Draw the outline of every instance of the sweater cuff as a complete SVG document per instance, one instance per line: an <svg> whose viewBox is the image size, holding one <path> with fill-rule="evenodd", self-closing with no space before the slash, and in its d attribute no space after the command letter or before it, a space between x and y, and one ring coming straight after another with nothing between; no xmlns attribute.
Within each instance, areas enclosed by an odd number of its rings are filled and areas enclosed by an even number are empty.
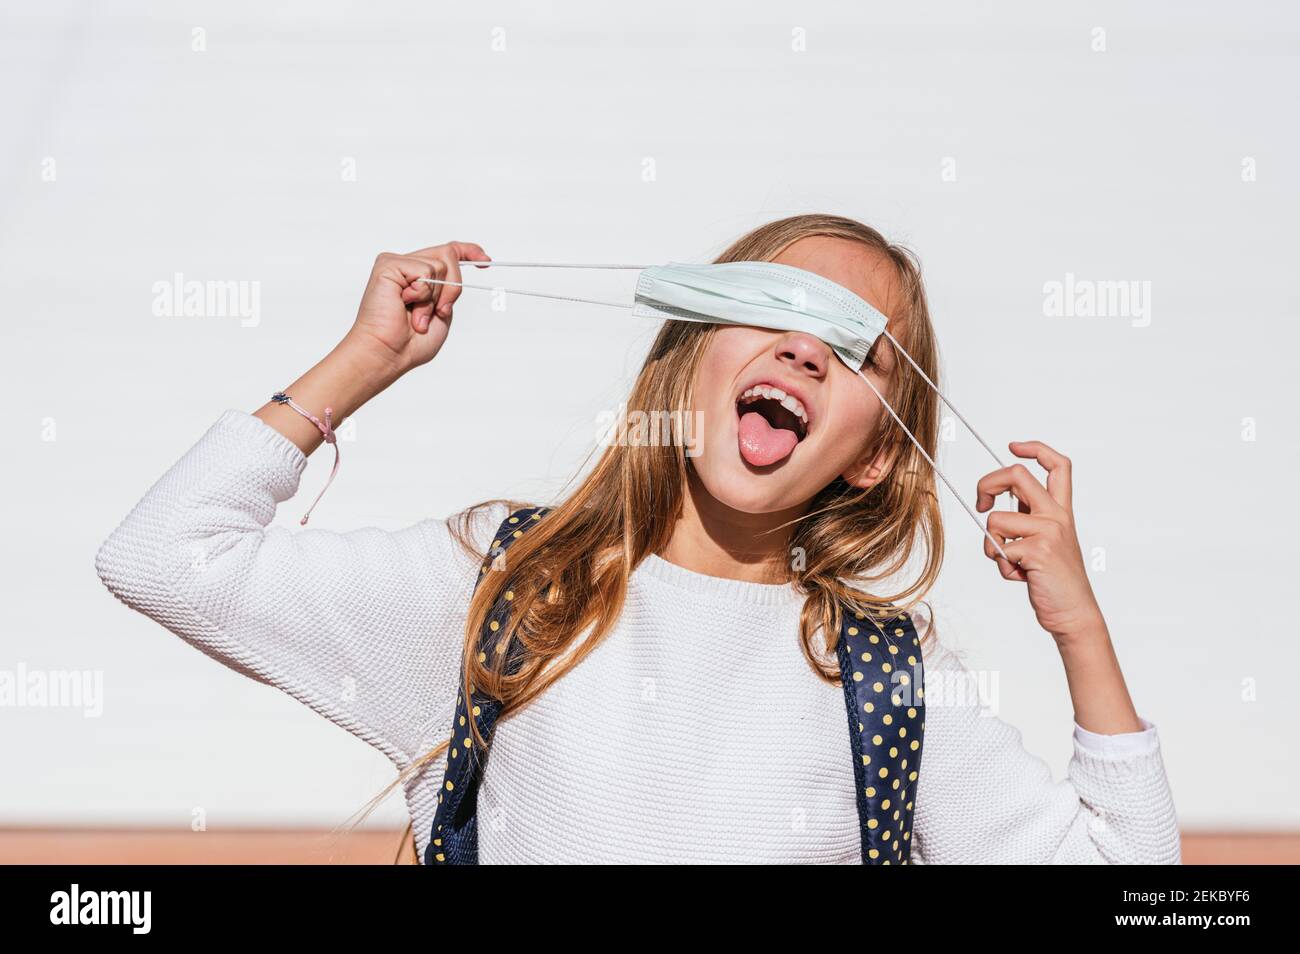
<svg viewBox="0 0 1300 954"><path fill-rule="evenodd" d="M1111 734L1100 734L1085 729L1076 722L1074 724L1074 741L1088 753L1103 757L1116 758L1126 758L1138 755L1149 754L1157 749L1158 741L1154 724L1139 715L1139 720L1144 729L1135 732Z"/></svg>
<svg viewBox="0 0 1300 954"><path fill-rule="evenodd" d="M224 411L212 427L216 429L228 430L268 451L294 471L297 477L301 477L306 467L308 459L301 449L284 435L261 419L246 411L231 408Z"/></svg>
<svg viewBox="0 0 1300 954"><path fill-rule="evenodd" d="M1163 772L1163 760L1155 725L1142 718L1142 721L1147 728L1140 732L1119 734L1108 736L1089 732L1076 725L1073 743L1075 764L1092 776L1112 780L1155 775Z"/></svg>

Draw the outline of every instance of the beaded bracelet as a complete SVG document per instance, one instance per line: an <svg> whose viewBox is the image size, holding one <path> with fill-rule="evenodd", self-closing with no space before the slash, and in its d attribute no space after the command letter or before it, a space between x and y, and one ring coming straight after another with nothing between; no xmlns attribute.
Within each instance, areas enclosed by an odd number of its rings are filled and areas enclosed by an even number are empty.
<svg viewBox="0 0 1300 954"><path fill-rule="evenodd" d="M271 400L283 405L287 405L305 417L318 427L324 436L326 442L333 445L335 450L335 459L333 468L325 486L300 521L300 525L306 525L311 511L319 501L332 482L339 466L339 452L336 435L332 425L332 408L326 407L324 411L325 419L324 424L311 413L299 405L283 392L277 392L271 396Z"/></svg>

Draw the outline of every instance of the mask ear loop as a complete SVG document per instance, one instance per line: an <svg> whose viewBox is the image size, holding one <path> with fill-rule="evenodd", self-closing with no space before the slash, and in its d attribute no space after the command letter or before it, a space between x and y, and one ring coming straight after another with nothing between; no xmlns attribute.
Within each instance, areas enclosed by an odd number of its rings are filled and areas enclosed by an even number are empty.
<svg viewBox="0 0 1300 954"><path fill-rule="evenodd" d="M532 291L506 288L501 286L476 284L425 278L421 278L416 281L430 284L447 285L493 291L501 291L511 295L520 295L564 301L588 303L630 309L634 306L626 302L544 293Z"/></svg>
<svg viewBox="0 0 1300 954"><path fill-rule="evenodd" d="M422 278L417 280L428 284L449 285L460 287L503 292L511 294L565 301L588 303L630 309L635 306L625 301L614 301L506 288L498 286ZM480 261L458 260L459 266L481 266L513 267L611 269L642 270L650 266L622 264L553 263Z"/></svg>
<svg viewBox="0 0 1300 954"><path fill-rule="evenodd" d="M481 267L487 266L504 267L568 268L601 269L619 269L642 270L651 267L644 265L616 264L564 263L510 262L497 261L493 260L489 261L458 260L458 264L463 266L470 265Z"/></svg>
<svg viewBox="0 0 1300 954"><path fill-rule="evenodd" d="M966 501L957 491L951 482L926 451L918 440L901 420L884 396L861 370L854 372L867 383L896 422L908 436L936 473L986 537L992 542L999 555L1014 565L1018 565L1009 559L999 543L991 534Z"/></svg>
<svg viewBox="0 0 1300 954"><path fill-rule="evenodd" d="M984 535L990 540L998 554L1014 565L1000 545L913 434L902 421L875 385L859 369L854 372L866 382L895 421L906 434ZM426 283L505 292L512 294L604 305L629 309L635 306L626 302L561 295L503 288L498 286L422 278L417 280ZM882 328L883 333L948 407L961 421L1000 466L1006 466L999 457L890 333ZM649 266L618 264L542 263L457 260L460 266L591 268L641 270Z"/></svg>
<svg viewBox="0 0 1300 954"><path fill-rule="evenodd" d="M1001 468L1007 466L975 429L922 369L919 365L886 328L881 331L899 352L904 356L914 369L984 448ZM1011 510L1018 511L1018 499L1013 491L1008 491L1011 501Z"/></svg>
<svg viewBox="0 0 1300 954"><path fill-rule="evenodd" d="M983 447L1001 468L1007 466L999 456L984 440L975 429L922 369L918 364L886 328L881 331L890 341L898 352L902 354L916 371ZM1018 499L1013 491L1008 491L1011 501L1011 509L1016 511Z"/></svg>
<svg viewBox="0 0 1300 954"><path fill-rule="evenodd" d="M886 328L881 331L899 352L903 355L921 377L935 392L944 403L956 416L998 464L1003 467L1007 466L945 395L921 368L918 364Z"/></svg>

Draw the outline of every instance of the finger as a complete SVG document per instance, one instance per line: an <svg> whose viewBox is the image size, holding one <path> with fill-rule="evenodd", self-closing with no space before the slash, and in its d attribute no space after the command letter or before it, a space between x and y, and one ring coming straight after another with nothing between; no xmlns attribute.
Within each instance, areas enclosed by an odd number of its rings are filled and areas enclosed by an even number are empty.
<svg viewBox="0 0 1300 954"><path fill-rule="evenodd" d="M443 266L444 273L437 276L441 281L459 283L463 281L458 259L470 254L474 255L476 260L482 260L487 256L478 246L471 243L453 242L408 253L413 257ZM459 284L433 285L438 290L435 311L440 318L450 319L453 305L461 295L462 289Z"/></svg>
<svg viewBox="0 0 1300 954"><path fill-rule="evenodd" d="M425 331L437 312L438 306L442 301L450 286L433 283L421 283L431 290L432 296L428 307L421 316L422 325L416 328L421 332ZM448 270L444 261L435 259L432 264L432 278L439 281L446 280L448 276Z"/></svg>
<svg viewBox="0 0 1300 954"><path fill-rule="evenodd" d="M401 286L400 297L409 310L409 320L414 331L421 333L425 332L432 318L438 297L438 286L420 280L427 278L437 278L445 268L441 263L428 261L411 256L389 256L384 268L384 277Z"/></svg>
<svg viewBox="0 0 1300 954"><path fill-rule="evenodd" d="M419 287L429 290L418 297L413 294L403 297L407 303L431 301L433 305L428 308L420 307L412 312L413 325L418 332L424 332L435 314L447 322L452 319L452 307L462 292L461 284L441 284L441 282L462 283L463 278L459 264L459 259L487 262L491 261L490 256L477 243L451 242L438 246L430 247L410 252L405 257L424 262L434 270L432 274L423 277L435 278L437 282L418 282Z"/></svg>
<svg viewBox="0 0 1300 954"><path fill-rule="evenodd" d="M401 295L403 302L409 306L415 305L425 302L431 302L435 300L437 295L436 286L416 279L402 288ZM433 277L433 269L429 268L429 275L421 275L420 278L427 277Z"/></svg>
<svg viewBox="0 0 1300 954"><path fill-rule="evenodd" d="M452 316L452 307L462 294L463 289L458 284L442 285L442 292L439 297L436 309L436 313L445 320L449 320ZM453 249L443 251L447 271L444 277L446 281L459 283L464 281L458 261L458 253Z"/></svg>
<svg viewBox="0 0 1300 954"><path fill-rule="evenodd" d="M1010 511L994 511L988 516L987 527L990 534L1001 543L1003 550L1011 560L1003 559L997 552L988 537L984 537L984 553L998 564L999 571L1006 580L1027 581L1027 572L1013 562L1017 558L1012 548L1019 538L1025 538L1044 531L1052 526L1052 522L1046 518Z"/></svg>
<svg viewBox="0 0 1300 954"><path fill-rule="evenodd" d="M375 276L377 280L389 282L396 286L399 295L405 303L420 301L429 294L424 290L431 287L417 280L421 278L432 277L436 267L430 263L408 256L385 253L378 258L375 270Z"/></svg>
<svg viewBox="0 0 1300 954"><path fill-rule="evenodd" d="M1037 478L1022 464L1017 463L987 474L977 482L976 510L982 512L992 507L998 494L1013 489L1017 498L1030 507L1030 512L1042 515L1059 511L1059 506Z"/></svg>
<svg viewBox="0 0 1300 954"><path fill-rule="evenodd" d="M464 282L459 260L490 261L485 251L475 243L451 242L445 246L446 261L448 266L448 281ZM439 299L437 313L446 320L450 320L452 316L452 307L461 295L463 288L458 285L450 285L446 287L446 296Z"/></svg>
<svg viewBox="0 0 1300 954"><path fill-rule="evenodd" d="M1047 472L1047 491L1062 507L1068 510L1072 509L1072 466L1069 458L1040 441L1014 441L1009 444L1009 449L1018 457L1035 459Z"/></svg>
<svg viewBox="0 0 1300 954"><path fill-rule="evenodd" d="M1000 575L1005 579L1012 581L1023 582L1027 582L1029 578L1027 571L1011 564L1001 558L997 558L995 562L997 563Z"/></svg>
<svg viewBox="0 0 1300 954"><path fill-rule="evenodd" d="M459 282L459 278L451 279L447 265L448 257L445 246L436 246L408 252L402 257L424 262L434 271L425 277L435 278L441 280L455 280ZM420 282L422 288L429 289L435 301L439 300L444 291L451 287L432 283Z"/></svg>
<svg viewBox="0 0 1300 954"><path fill-rule="evenodd" d="M450 243L455 249L457 258L462 261L490 262L491 258L478 244L474 243L454 242ZM482 268L487 266L475 266Z"/></svg>
<svg viewBox="0 0 1300 954"><path fill-rule="evenodd" d="M1058 525L1052 518L1006 510L1008 511L992 511L987 519L987 530L999 540L1026 538L1049 530Z"/></svg>
<svg viewBox="0 0 1300 954"><path fill-rule="evenodd" d="M488 263L492 260L479 244L474 243L458 242L453 241L411 252L409 255L430 260L435 259L444 259L449 255L458 260L470 260Z"/></svg>
<svg viewBox="0 0 1300 954"><path fill-rule="evenodd" d="M1007 559L999 555L989 539L984 537L984 554L997 564L999 571L1003 577L1010 580L1027 581L1029 570L1038 568L1030 564L1034 547L1025 540L1002 543L1002 547Z"/></svg>
<svg viewBox="0 0 1300 954"><path fill-rule="evenodd" d="M420 334L424 334L428 329L432 321L435 306L433 302L429 302L418 305L411 310L410 320L413 330Z"/></svg>
<svg viewBox="0 0 1300 954"><path fill-rule="evenodd" d="M410 256L398 256L393 262L394 280L402 285L402 300L408 304L416 304L422 302L428 302L438 297L438 286L420 281L421 278L438 278L438 265L419 259L414 259Z"/></svg>
<svg viewBox="0 0 1300 954"><path fill-rule="evenodd" d="M993 560L997 565L1000 573L1005 579L1027 581L1027 572L1015 563L1019 556L1013 552L1015 545L1009 541L1002 544L1003 551L1007 554L1007 559L1003 558L993 546L991 541L985 536L983 546L985 556Z"/></svg>

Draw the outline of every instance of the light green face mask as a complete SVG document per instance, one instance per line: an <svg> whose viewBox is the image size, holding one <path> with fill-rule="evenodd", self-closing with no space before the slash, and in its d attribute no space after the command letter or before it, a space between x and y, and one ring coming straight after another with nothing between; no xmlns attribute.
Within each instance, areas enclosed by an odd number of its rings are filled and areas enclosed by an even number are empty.
<svg viewBox="0 0 1300 954"><path fill-rule="evenodd" d="M700 265L674 263L642 269L636 286L633 315L760 327L806 333L823 340L852 371L859 371L875 341L887 325L887 317L850 290L815 273L787 265L760 261L746 261Z"/></svg>

